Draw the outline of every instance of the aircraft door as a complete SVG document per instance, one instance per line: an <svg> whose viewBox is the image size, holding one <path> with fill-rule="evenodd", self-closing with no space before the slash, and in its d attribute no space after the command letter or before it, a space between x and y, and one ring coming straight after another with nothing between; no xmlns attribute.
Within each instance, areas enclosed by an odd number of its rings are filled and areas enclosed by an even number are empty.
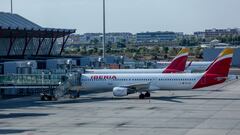
<svg viewBox="0 0 240 135"><path fill-rule="evenodd" d="M113 80L112 79L108 79L107 81L107 85L110 87L113 86Z"/></svg>
<svg viewBox="0 0 240 135"><path fill-rule="evenodd" d="M151 82L149 85L150 85L149 88L150 92L152 90L156 90L160 89L160 86L158 82L158 78L156 76Z"/></svg>

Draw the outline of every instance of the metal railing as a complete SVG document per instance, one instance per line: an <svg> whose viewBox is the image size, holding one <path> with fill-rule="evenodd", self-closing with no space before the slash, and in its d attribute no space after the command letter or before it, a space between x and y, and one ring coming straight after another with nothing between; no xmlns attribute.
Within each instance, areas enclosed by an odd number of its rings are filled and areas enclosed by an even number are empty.
<svg viewBox="0 0 240 135"><path fill-rule="evenodd" d="M10 88L9 89L15 88L13 89L33 89L37 88L43 92L44 94L48 93L56 98L58 98L62 97L69 92L69 90L75 86L78 86L82 84L80 82L81 74L77 72L73 72L75 73L57 74L16 74L0 75L0 88L6 89Z"/></svg>
<svg viewBox="0 0 240 135"><path fill-rule="evenodd" d="M71 74L67 74L66 80L63 82L55 89L54 94L56 98L60 98L61 97L67 93L71 87L78 85L80 85L80 79L81 75L77 73L69 73Z"/></svg>
<svg viewBox="0 0 240 135"><path fill-rule="evenodd" d="M63 82L66 77L66 75L64 74L53 74L49 75L45 74L10 74L6 75L0 75L0 85L11 85L16 86L21 85L19 86L26 85L35 85L39 86L44 85L44 86L49 85L58 85L62 82Z"/></svg>

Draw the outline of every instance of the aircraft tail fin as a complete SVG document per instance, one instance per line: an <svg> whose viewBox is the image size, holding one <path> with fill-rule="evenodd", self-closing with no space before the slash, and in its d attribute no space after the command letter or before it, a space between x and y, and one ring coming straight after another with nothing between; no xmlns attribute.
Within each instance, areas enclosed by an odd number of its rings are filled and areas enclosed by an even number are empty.
<svg viewBox="0 0 240 135"><path fill-rule="evenodd" d="M223 50L219 55L213 62L209 67L202 77L201 78L193 88L193 89L198 88L206 87L209 86L217 84L222 83L227 80L232 60L234 50L231 48L227 48Z"/></svg>
<svg viewBox="0 0 240 135"><path fill-rule="evenodd" d="M189 53L189 49L187 48L182 48L180 52L178 54L165 69L163 72L164 73L168 73L183 72L185 70L186 64L188 57Z"/></svg>
<svg viewBox="0 0 240 135"><path fill-rule="evenodd" d="M216 74L220 75L224 77L227 77L228 75L232 60L234 49L230 48L225 48L218 56L208 68L206 71L206 74Z"/></svg>

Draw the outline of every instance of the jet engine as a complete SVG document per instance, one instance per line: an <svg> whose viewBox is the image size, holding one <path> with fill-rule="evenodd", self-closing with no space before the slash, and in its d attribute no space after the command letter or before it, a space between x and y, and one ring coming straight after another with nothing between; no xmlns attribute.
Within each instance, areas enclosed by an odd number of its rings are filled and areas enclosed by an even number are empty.
<svg viewBox="0 0 240 135"><path fill-rule="evenodd" d="M128 94L128 88L122 87L114 87L113 90L113 95L117 97L127 96Z"/></svg>

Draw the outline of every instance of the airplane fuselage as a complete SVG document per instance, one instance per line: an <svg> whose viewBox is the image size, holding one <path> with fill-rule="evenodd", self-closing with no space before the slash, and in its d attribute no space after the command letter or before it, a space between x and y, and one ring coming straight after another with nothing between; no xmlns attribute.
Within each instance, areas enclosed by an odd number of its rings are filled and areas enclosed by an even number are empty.
<svg viewBox="0 0 240 135"><path fill-rule="evenodd" d="M199 71L204 71L209 67L212 62L213 61L196 61L190 62L189 60L186 64L186 68L185 70L194 72ZM164 68L171 63L169 62L158 62L160 68Z"/></svg>
<svg viewBox="0 0 240 135"><path fill-rule="evenodd" d="M98 74L126 74L124 73L134 74L149 73L161 73L166 69L90 69L85 71L87 72L85 73Z"/></svg>
<svg viewBox="0 0 240 135"><path fill-rule="evenodd" d="M131 74L152 73L162 73L167 69L163 68L161 69L88 69L87 68L86 73L97 74L122 74L127 73ZM204 71L208 68L211 63L212 62L192 62L190 65L189 61L186 65L186 71L196 72L197 71ZM170 71L173 72L182 72L180 71ZM168 61L166 66L170 63L170 61L169 63ZM188 66L189 65L191 66Z"/></svg>
<svg viewBox="0 0 240 135"><path fill-rule="evenodd" d="M83 74L81 80L82 84L82 88L86 90L111 90L115 87L119 87L134 84L149 83L149 90L151 91L164 89L165 90L183 90L192 89L196 87L196 85L201 85L201 87L209 85L210 84L206 84L212 81L210 80L205 80L203 79L204 73L199 73L191 74L185 73L187 74L104 74L106 75L100 74ZM209 78L212 78L212 80L216 80L217 76L213 76ZM210 85L213 85L219 83L217 82L213 82L215 83Z"/></svg>

